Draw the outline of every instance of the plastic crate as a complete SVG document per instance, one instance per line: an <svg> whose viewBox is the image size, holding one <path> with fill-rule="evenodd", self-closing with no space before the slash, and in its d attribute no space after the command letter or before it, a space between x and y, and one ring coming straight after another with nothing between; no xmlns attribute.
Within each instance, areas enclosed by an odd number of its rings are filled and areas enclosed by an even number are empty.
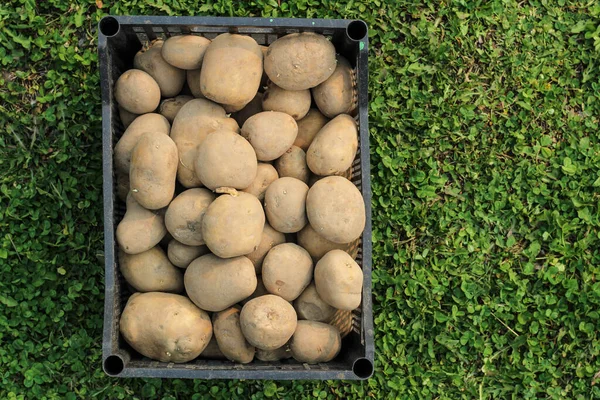
<svg viewBox="0 0 600 400"><path fill-rule="evenodd" d="M126 377L191 378L202 379L366 379L373 374L374 348L371 289L371 266L372 254L371 231L371 202L367 91L368 85L368 26L362 21L309 19L188 17L108 16L99 21L98 46L102 94L104 226L105 238L105 302L103 340L103 369L109 376ZM364 272L363 298L360 308L354 311L352 317L352 332L343 338L341 353L331 362L312 365L297 362L292 359L278 362L263 362L256 360L249 364L242 365L225 360L211 360L199 358L187 363L180 364L155 361L142 356L130 347L119 334L119 322L122 311L131 293L119 272L115 234L115 228L125 212L125 204L116 198L113 168L113 147L124 131L113 95L113 84L122 73L132 67L133 57L145 41L182 34L201 35L211 39L225 32L251 35L259 44L268 45L283 35L298 32L316 32L329 37L339 53L346 57L355 69L358 104L356 116L359 126L359 149L353 165L351 180L361 191L365 202L367 219L356 260Z"/></svg>

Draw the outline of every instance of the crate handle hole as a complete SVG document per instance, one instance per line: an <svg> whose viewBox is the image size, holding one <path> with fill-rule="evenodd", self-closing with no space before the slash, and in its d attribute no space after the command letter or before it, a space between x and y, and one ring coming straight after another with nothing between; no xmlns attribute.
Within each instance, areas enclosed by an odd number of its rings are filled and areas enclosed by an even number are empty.
<svg viewBox="0 0 600 400"><path fill-rule="evenodd" d="M361 379L366 379L372 376L374 370L373 365L371 361L365 358L358 358L354 363L352 368L355 375Z"/></svg>
<svg viewBox="0 0 600 400"><path fill-rule="evenodd" d="M358 41L363 40L366 36L368 32L368 28L366 23L361 20L356 20L349 23L346 29L347 35L351 40Z"/></svg>
<svg viewBox="0 0 600 400"><path fill-rule="evenodd" d="M119 32L120 26L119 22L113 17L108 16L101 19L99 26L101 32L104 36L109 37L115 36Z"/></svg>
<svg viewBox="0 0 600 400"><path fill-rule="evenodd" d="M108 376L117 376L123 371L124 367L124 360L120 356L116 355L109 355L104 361L104 370Z"/></svg>

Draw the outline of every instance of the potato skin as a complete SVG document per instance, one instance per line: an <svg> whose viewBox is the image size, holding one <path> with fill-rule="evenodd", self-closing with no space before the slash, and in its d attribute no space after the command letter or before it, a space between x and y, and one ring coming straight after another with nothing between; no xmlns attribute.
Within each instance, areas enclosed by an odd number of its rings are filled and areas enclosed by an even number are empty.
<svg viewBox="0 0 600 400"><path fill-rule="evenodd" d="M120 323L120 331L126 341L137 351L147 357L163 362L181 363L190 361L197 357L206 347L212 337L212 327L210 319L206 312L198 308L186 297L174 294L155 292L136 294L131 296L121 316Z"/></svg>
<svg viewBox="0 0 600 400"><path fill-rule="evenodd" d="M323 82L333 74L336 66L335 48L327 38L319 34L305 32L290 34L279 38L268 47L264 62L264 68L270 80L280 87L287 90L303 90L312 88Z"/></svg>
<svg viewBox="0 0 600 400"><path fill-rule="evenodd" d="M211 132L198 147L195 168L196 173L201 182L208 188L212 190L223 187L239 189L244 189L251 185L257 175L257 160L253 149L249 142L235 132L224 130Z"/></svg>
<svg viewBox="0 0 600 400"><path fill-rule="evenodd" d="M291 352L287 344L279 348L272 350L267 350L257 349L255 355L256 359L267 362L279 361L284 359L288 359L292 357Z"/></svg>
<svg viewBox="0 0 600 400"><path fill-rule="evenodd" d="M345 178L337 176L331 176L319 180L311 187L306 198L306 213L311 226L318 234L326 239L335 243L349 243L360 237L364 229L366 218L364 201L360 192L350 181Z"/></svg>
<svg viewBox="0 0 600 400"><path fill-rule="evenodd" d="M279 177L293 177L305 183L308 183L310 172L306 160L306 153L300 148L296 146L292 146L280 157L275 161L275 167L278 173Z"/></svg>
<svg viewBox="0 0 600 400"><path fill-rule="evenodd" d="M269 294L269 293L265 287L261 276L257 274L257 286L254 292L248 297L240 302L242 306L244 305L249 301L255 298L265 295Z"/></svg>
<svg viewBox="0 0 600 400"><path fill-rule="evenodd" d="M279 232L288 233L292 233L300 231L307 224L306 209L306 198L308 190L308 186L303 182L295 178L287 177L278 179L269 185L265 194L265 210L267 218L271 226Z"/></svg>
<svg viewBox="0 0 600 400"><path fill-rule="evenodd" d="M293 301L298 297L311 282L313 275L313 262L308 252L301 247L293 243L283 243L272 248L267 254L264 260L262 268L262 279L266 289L271 293L279 296L288 301Z"/></svg>
<svg viewBox="0 0 600 400"><path fill-rule="evenodd" d="M118 108L119 112L119 116L124 127L124 128L128 128L128 126L140 115L132 113L128 111L121 106L119 104Z"/></svg>
<svg viewBox="0 0 600 400"><path fill-rule="evenodd" d="M152 76L142 70L136 69L130 69L122 74L117 80L115 84L115 98L118 104L127 111L134 114L144 114L152 112L158 107L160 100L161 94L159 86Z"/></svg>
<svg viewBox="0 0 600 400"><path fill-rule="evenodd" d="M259 162L257 166L257 173L255 178L248 188L242 189L242 191L253 195L257 197L260 201L264 200L266 190L271 183L279 178L279 176L275 168L271 164Z"/></svg>
<svg viewBox="0 0 600 400"><path fill-rule="evenodd" d="M218 343L219 348L222 352L229 360L244 364L249 363L254 359L255 352L255 348L247 342L242 332L240 324L240 309L237 307L232 307L213 315L213 322L214 334Z"/></svg>
<svg viewBox="0 0 600 400"><path fill-rule="evenodd" d="M174 239L168 242L168 250L167 254L169 259L174 266L184 269L187 268L192 261L197 258L210 252L206 246L188 246L181 243Z"/></svg>
<svg viewBox="0 0 600 400"><path fill-rule="evenodd" d="M357 100L357 94L355 88L355 82L354 73L348 61L343 56L338 56L338 60L336 68L333 74L326 80L311 90L318 108L326 117L333 118L340 114L349 114L355 109Z"/></svg>
<svg viewBox="0 0 600 400"><path fill-rule="evenodd" d="M241 129L241 135L248 140L256 152L256 156L259 161L272 161L284 154L286 150L290 148L296 138L298 130L296 122L290 115L281 112L273 111L265 111L254 115L246 120Z"/></svg>
<svg viewBox="0 0 600 400"><path fill-rule="evenodd" d="M298 130L298 134L293 144L299 147L306 152L317 134L320 130L329 120L317 109L311 108L306 115L306 116L297 122Z"/></svg>
<svg viewBox="0 0 600 400"><path fill-rule="evenodd" d="M298 90L292 91L283 89L274 84L268 85L268 87L263 96L262 107L266 111L277 111L285 113L291 116L296 120L303 118L307 113L310 108L311 102L311 94L310 90Z"/></svg>
<svg viewBox="0 0 600 400"><path fill-rule="evenodd" d="M263 59L262 52L254 39L249 36L225 33L216 37L208 47L205 53L200 76L200 88L205 97L219 103L242 108L252 100L258 91L263 69Z"/></svg>
<svg viewBox="0 0 600 400"><path fill-rule="evenodd" d="M200 355L200 358L207 359L226 359L226 358L221 351L219 347L214 334L213 335L211 339L206 347L202 352Z"/></svg>
<svg viewBox="0 0 600 400"><path fill-rule="evenodd" d="M255 196L239 191L236 195L225 194L220 196L211 203L204 216L202 223L202 234L208 248L219 257L226 258L248 254L257 249L261 241L265 218L261 203Z"/></svg>
<svg viewBox="0 0 600 400"><path fill-rule="evenodd" d="M206 189L193 188L185 191L178 195L168 206L165 216L165 222L167 229L175 239L183 244L190 246L197 246L205 244L202 234L202 220L209 205L214 201L215 197L213 193Z"/></svg>
<svg viewBox="0 0 600 400"><path fill-rule="evenodd" d="M297 313L299 320L308 320L328 323L335 314L337 310L336 308L329 305L318 295L314 282L312 282L293 303L294 307Z"/></svg>
<svg viewBox="0 0 600 400"><path fill-rule="evenodd" d="M323 176L334 175L341 175L351 167L357 152L358 144L358 134L356 123L353 118L346 114L341 114L336 117L326 124L317 134L311 144L306 154L306 158L308 166L313 173Z"/></svg>
<svg viewBox="0 0 600 400"><path fill-rule="evenodd" d="M185 70L195 70L201 67L205 51L208 47L211 41L204 37L193 35L181 35L168 38L164 43L161 50L161 54L164 60L173 66Z"/></svg>
<svg viewBox="0 0 600 400"><path fill-rule="evenodd" d="M177 96L181 91L186 79L186 74L184 70L175 67L165 61L162 56L162 49L164 42L156 39L148 50L142 49L134 56L134 67L146 72L154 78L160 89L161 96L166 98Z"/></svg>
<svg viewBox="0 0 600 400"><path fill-rule="evenodd" d="M179 293L183 291L183 273L171 263L163 251L158 245L151 249L138 254L131 255L119 250L119 259L120 269L127 282L139 292L164 292Z"/></svg>
<svg viewBox="0 0 600 400"><path fill-rule="evenodd" d="M205 98L200 88L200 77L201 69L197 69L193 70L186 70L186 78L187 84L192 94L196 98Z"/></svg>
<svg viewBox="0 0 600 400"><path fill-rule="evenodd" d="M124 202L125 202L129 193L130 189L130 182L128 173L121 173L117 171L115 172L116 190L117 198Z"/></svg>
<svg viewBox="0 0 600 400"><path fill-rule="evenodd" d="M360 267L348 254L340 250L331 250L317 262L314 272L315 287L320 298L328 304L338 309L351 311L359 307L362 295L363 273Z"/></svg>
<svg viewBox="0 0 600 400"><path fill-rule="evenodd" d="M247 341L258 349L267 350L273 350L284 346L293 334L296 328L297 322L297 318L296 313L292 305L280 297L273 295L265 295L256 298L246 303L242 309L240 315L240 322L243 333Z"/></svg>
<svg viewBox="0 0 600 400"><path fill-rule="evenodd" d="M262 103L263 99L263 93L258 92L253 99L240 110L235 112L232 116L241 127L248 118L263 111Z"/></svg>
<svg viewBox="0 0 600 400"><path fill-rule="evenodd" d="M180 95L172 98L164 99L160 104L159 109L159 113L165 117L168 121L172 123L180 109L189 101L194 98L191 96L184 95Z"/></svg>
<svg viewBox="0 0 600 400"><path fill-rule="evenodd" d="M154 210L166 207L172 199L175 191L175 187L178 159L177 148L170 136L155 132L150 132L142 135L132 152L130 170L130 184L133 197L145 208Z"/></svg>
<svg viewBox="0 0 600 400"><path fill-rule="evenodd" d="M167 232L164 222L164 218L161 212L147 210L140 205L130 193L126 200L127 210L123 218L119 223L116 230L116 239L121 249L128 254L138 254L151 249L160 242Z"/></svg>
<svg viewBox="0 0 600 400"><path fill-rule="evenodd" d="M311 256L314 262L318 261L322 257L328 252L335 249L343 250L347 252L352 244L353 243L334 243L324 238L315 231L310 224L307 224L297 235L298 244L304 248Z"/></svg>
<svg viewBox="0 0 600 400"><path fill-rule="evenodd" d="M336 357L341 348L341 337L339 331L333 326L320 322L303 320L298 322L297 327L290 342L290 348L292 355L297 361L312 364L330 361Z"/></svg>
<svg viewBox="0 0 600 400"><path fill-rule="evenodd" d="M257 249L245 256L254 264L257 275L262 273L262 266L264 259L267 254L273 247L286 242L284 233L282 233L275 230L267 223L265 223L262 234L260 243Z"/></svg>
<svg viewBox="0 0 600 400"><path fill-rule="evenodd" d="M257 280L252 263L245 257L237 257L226 259L222 259L212 254L208 254L198 258L191 263L185 271L184 282L186 291L191 300L199 307L204 310L216 312L224 310L251 295L257 287Z"/></svg>

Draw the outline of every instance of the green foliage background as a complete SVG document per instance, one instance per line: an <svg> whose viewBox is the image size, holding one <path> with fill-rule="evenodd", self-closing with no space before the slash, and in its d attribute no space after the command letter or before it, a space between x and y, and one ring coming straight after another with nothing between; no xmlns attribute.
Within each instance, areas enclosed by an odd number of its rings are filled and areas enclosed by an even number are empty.
<svg viewBox="0 0 600 400"><path fill-rule="evenodd" d="M0 4L0 399L291 398L306 393L319 398L416 398L449 399L600 398L595 376L600 370L599 352L600 256L600 141L598 127L600 112L600 6L598 2L558 0L426 1L286 1L253 1L130 0L118 1L12 0ZM370 25L370 110L374 221L374 311L376 331L376 373L366 382L287 382L108 379L101 370L101 337L103 305L103 253L101 175L101 106L96 47L96 24L106 14L266 16L363 19Z"/></svg>

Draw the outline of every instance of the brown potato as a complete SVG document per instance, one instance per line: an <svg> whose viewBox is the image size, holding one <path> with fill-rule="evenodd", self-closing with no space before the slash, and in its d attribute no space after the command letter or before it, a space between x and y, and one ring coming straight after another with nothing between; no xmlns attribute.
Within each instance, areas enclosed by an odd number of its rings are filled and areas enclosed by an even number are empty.
<svg viewBox="0 0 600 400"><path fill-rule="evenodd" d="M334 316L337 310L336 308L331 306L327 303L319 296L314 282L310 284L294 302L294 307L297 313L299 320L308 320L328 323Z"/></svg>
<svg viewBox="0 0 600 400"><path fill-rule="evenodd" d="M140 205L130 193L126 200L127 210L123 218L119 223L116 230L116 238L119 245L123 251L129 254L138 254L151 249L160 242L167 232L164 222L164 218L161 212L147 210Z"/></svg>
<svg viewBox="0 0 600 400"><path fill-rule="evenodd" d="M198 258L191 263L185 271L184 282L186 291L191 300L202 309L215 312L221 311L235 304L251 295L257 287L257 280L252 263L245 257L237 257L226 259L222 259L212 254L208 254Z"/></svg>
<svg viewBox="0 0 600 400"><path fill-rule="evenodd" d="M118 104L127 111L134 114L144 114L152 112L158 107L160 100L161 94L159 86L152 76L142 70L136 69L130 69L120 76L115 84L115 98Z"/></svg>
<svg viewBox="0 0 600 400"><path fill-rule="evenodd" d="M347 60L343 57L338 55L338 60L336 68L334 72L328 79L312 89L312 93L316 104L320 111L327 117L332 118L340 114L349 114L355 109L357 101L357 93L355 89L355 79L353 70Z"/></svg>
<svg viewBox="0 0 600 400"><path fill-rule="evenodd" d="M205 97L219 103L242 108L254 98L258 90L263 69L263 56L259 46L251 36L224 33L216 37L211 43L205 53L200 76L200 88Z"/></svg>
<svg viewBox="0 0 600 400"><path fill-rule="evenodd" d="M264 200L266 190L271 183L279 178L278 174L276 170L271 164L259 162L257 166L257 173L255 178L251 184L246 188L241 191L251 194L257 197L260 201Z"/></svg>
<svg viewBox="0 0 600 400"><path fill-rule="evenodd" d="M323 176L342 174L351 167L357 152L358 144L358 133L355 120L347 114L343 114L337 116L324 126L315 137L310 146L306 154L306 159L308 166L313 173Z"/></svg>
<svg viewBox="0 0 600 400"><path fill-rule="evenodd" d="M226 358L221 351L218 346L218 344L214 335L213 335L210 341L206 347L202 352L200 355L200 358L207 359L226 359Z"/></svg>
<svg viewBox="0 0 600 400"><path fill-rule="evenodd" d="M262 281L262 277L259 275L257 275L257 286L254 292L248 297L240 302L241 305L244 305L249 301L255 298L265 295L269 294Z"/></svg>
<svg viewBox="0 0 600 400"><path fill-rule="evenodd" d="M275 246L280 244L285 243L285 236L283 233L279 232L274 229L267 223L265 223L262 234L260 243L257 249L245 256L253 263L257 274L261 274L263 261L268 252Z"/></svg>
<svg viewBox="0 0 600 400"><path fill-rule="evenodd" d="M168 120L162 115L155 113L149 113L140 116L133 121L123 134L114 147L114 166L116 171L123 174L129 175L131 158L131 152L143 134L149 132L159 132L169 136L171 126Z"/></svg>
<svg viewBox="0 0 600 400"><path fill-rule="evenodd" d="M194 70L190 70L186 71L186 78L187 84L192 94L196 98L205 98L200 88L200 77L201 69L196 69Z"/></svg>
<svg viewBox="0 0 600 400"><path fill-rule="evenodd" d="M159 113L165 117L169 122L173 122L177 114L182 107L194 97L185 95L180 95L173 98L169 98L164 100L160 103L159 109Z"/></svg>
<svg viewBox="0 0 600 400"><path fill-rule="evenodd" d="M296 120L298 120L304 117L310 109L311 101L311 95L310 90L285 90L272 83L268 87L263 96L262 107L265 111L277 111L285 113L291 116Z"/></svg>
<svg viewBox="0 0 600 400"><path fill-rule="evenodd" d="M210 43L210 40L202 36L190 35L181 35L179 36L173 36L167 39L161 49L161 54L164 60L173 66L185 70L195 70L201 67L205 51Z"/></svg>
<svg viewBox="0 0 600 400"><path fill-rule="evenodd" d="M117 196L121 201L125 202L129 193L130 189L130 182L128 173L121 173L117 171L115 172L116 188L116 192Z"/></svg>
<svg viewBox="0 0 600 400"><path fill-rule="evenodd" d="M119 105L118 108L119 112L119 116L124 127L125 129L140 115L132 113L126 110L126 109Z"/></svg>
<svg viewBox="0 0 600 400"><path fill-rule="evenodd" d="M168 257L172 264L178 267L183 269L187 268L192 261L201 256L209 253L207 246L191 246L185 245L181 243L174 239L172 239L168 245Z"/></svg>
<svg viewBox="0 0 600 400"><path fill-rule="evenodd" d="M149 250L135 255L119 251L119 266L125 280L139 292L164 292L181 293L184 288L182 271L173 266L163 251L158 245Z"/></svg>
<svg viewBox="0 0 600 400"><path fill-rule="evenodd" d="M342 250L348 252L352 244L353 243L335 243L328 240L321 236L314 230L310 224L308 224L297 234L298 244L308 251L314 261L316 262L328 252L335 249Z"/></svg>
<svg viewBox="0 0 600 400"><path fill-rule="evenodd" d="M242 309L240 316L240 322L242 331L248 342L252 345L259 349L266 350L273 350L284 346L293 334L296 328L297 322L297 318L296 313L292 305L280 297L273 295L266 295L256 298L246 303Z"/></svg>
<svg viewBox="0 0 600 400"><path fill-rule="evenodd" d="M311 226L318 234L326 239L335 243L349 243L360 237L365 226L366 218L364 201L360 192L350 181L345 178L337 176L330 176L319 180L311 187L306 198L306 213Z"/></svg>
<svg viewBox="0 0 600 400"><path fill-rule="evenodd" d="M264 68L270 80L280 87L287 90L303 90L312 88L323 82L332 75L336 67L335 48L327 38L319 34L305 32L286 35L278 39L269 46L264 61Z"/></svg>
<svg viewBox="0 0 600 400"><path fill-rule="evenodd" d="M363 273L359 265L346 253L340 250L331 250L317 262L314 272L314 279L316 289L320 298L328 304L338 309L351 311L360 306L362 295Z"/></svg>
<svg viewBox="0 0 600 400"><path fill-rule="evenodd" d="M157 40L152 43L149 49L143 48L134 56L134 67L138 69L146 72L154 78L160 89L161 96L166 98L177 96L181 91L186 79L186 74L184 70L175 67L165 61L162 56L162 49L164 42L161 40Z"/></svg>
<svg viewBox="0 0 600 400"><path fill-rule="evenodd" d="M319 109L311 108L306 115L306 116L297 122L298 130L298 134L293 144L299 147L306 152L308 149L314 138L320 130L330 120L322 115Z"/></svg>
<svg viewBox="0 0 600 400"><path fill-rule="evenodd" d="M263 68L263 69L259 91L268 85L269 80L267 75ZM263 55L263 65L264 67L264 59L268 50L268 46L261 45L259 46Z"/></svg>
<svg viewBox="0 0 600 400"><path fill-rule="evenodd" d="M154 210L166 207L172 199L175 191L175 186L178 160L177 147L169 136L156 132L142 134L131 155L130 178L131 192L136 201L145 208Z"/></svg>
<svg viewBox="0 0 600 400"><path fill-rule="evenodd" d="M210 319L206 312L196 307L190 300L183 296L174 294L155 292L132 294L120 318L120 331L126 341L137 351L147 357L163 362L185 363L194 359L207 347L212 335L212 327Z"/></svg>
<svg viewBox="0 0 600 400"><path fill-rule="evenodd" d="M308 186L303 182L295 178L286 177L277 179L267 189L265 196L265 209L266 215L271 226L279 232L288 233L292 233L300 231L307 224L306 207L306 198L308 190Z"/></svg>
<svg viewBox="0 0 600 400"><path fill-rule="evenodd" d="M333 326L320 322L303 320L298 322L297 327L290 342L290 347L292 355L297 361L312 364L331 361L336 357L341 348L341 337L339 331Z"/></svg>
<svg viewBox="0 0 600 400"><path fill-rule="evenodd" d="M313 274L313 263L308 252L298 245L291 243L283 243L272 248L267 254L264 260L262 268L262 280L267 290L271 293L279 296L288 301L293 301L298 297L311 282Z"/></svg>
<svg viewBox="0 0 600 400"><path fill-rule="evenodd" d="M241 130L241 135L248 140L256 152L256 156L259 161L271 161L281 156L288 149L292 146L297 135L297 125L294 119L287 114L274 111L265 111L254 115L246 120Z"/></svg>
<svg viewBox="0 0 600 400"><path fill-rule="evenodd" d="M233 114L232 116L241 127L248 118L263 111L262 104L263 94L259 92L255 96L245 107L238 111Z"/></svg>
<svg viewBox="0 0 600 400"><path fill-rule="evenodd" d="M214 333L220 349L229 360L244 364L249 363L254 359L256 349L246 341L241 329L240 322L240 309L237 307L232 307L213 315L213 321Z"/></svg>
<svg viewBox="0 0 600 400"><path fill-rule="evenodd" d="M249 142L235 132L224 130L211 132L198 147L195 168L196 173L201 182L209 189L227 188L244 189L251 185L257 174L257 159L253 149Z"/></svg>
<svg viewBox="0 0 600 400"><path fill-rule="evenodd" d="M265 216L261 205L257 198L247 193L240 192L232 195L225 194L218 197L207 209L202 222L202 234L208 248L219 257L228 258L248 254L257 249L261 241L263 229L265 222Z"/></svg>
<svg viewBox="0 0 600 400"><path fill-rule="evenodd" d="M278 173L279 177L293 177L305 183L308 183L310 172L306 162L306 153L300 148L296 146L292 146L279 158L275 161L275 167Z"/></svg>
<svg viewBox="0 0 600 400"><path fill-rule="evenodd" d="M279 361L284 359L288 359L292 357L290 349L288 344L287 344L279 348L272 350L268 350L256 349L255 358L261 361L270 362Z"/></svg>
<svg viewBox="0 0 600 400"><path fill-rule="evenodd" d="M205 244L202 234L202 220L208 207L215 198L214 194L206 189L193 188L185 191L178 195L168 206L165 216L165 222L167 229L176 240L188 246L197 246Z"/></svg>

